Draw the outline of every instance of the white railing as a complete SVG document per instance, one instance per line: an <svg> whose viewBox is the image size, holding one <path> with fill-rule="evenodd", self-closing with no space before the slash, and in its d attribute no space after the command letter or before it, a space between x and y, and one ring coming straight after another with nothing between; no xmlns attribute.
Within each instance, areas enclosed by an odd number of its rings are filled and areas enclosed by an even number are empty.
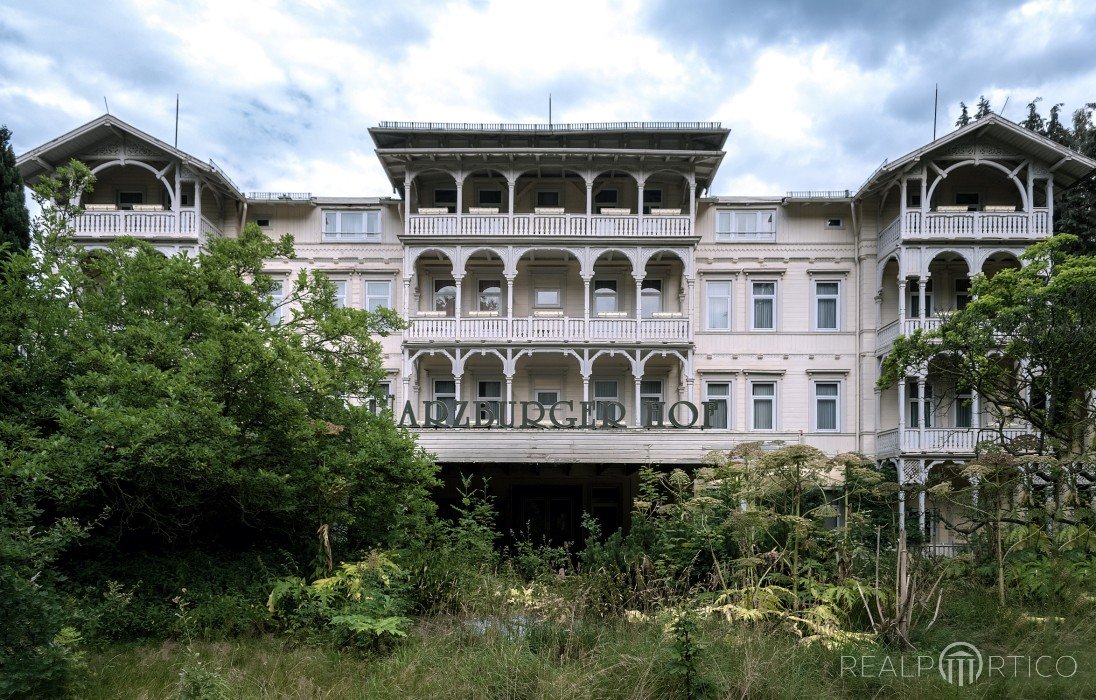
<svg viewBox="0 0 1096 700"><path fill-rule="evenodd" d="M883 253L896 246L901 238L1016 238L1028 240L1050 235L1049 210L1045 208L1038 208L1028 212L930 212L910 211L906 213L904 223L897 217L880 232L878 240L879 253Z"/></svg>
<svg viewBox="0 0 1096 700"><path fill-rule="evenodd" d="M877 454L897 454L899 451L899 432L896 428L879 432L876 436L876 450Z"/></svg>
<svg viewBox="0 0 1096 700"><path fill-rule="evenodd" d="M1021 428L1006 429L1000 433L996 430L984 429L942 428L927 428L922 431L912 428L907 428L902 437L902 451L921 452L947 452L972 453L978 443L986 441L998 441L1003 437L1005 441L1010 441L1020 436L1030 434L1029 430Z"/></svg>
<svg viewBox="0 0 1096 700"><path fill-rule="evenodd" d="M937 316L931 316L923 319L919 318L911 318L905 319L903 333L905 335L912 335L914 331L920 328L926 333L938 329L945 319Z"/></svg>
<svg viewBox="0 0 1096 700"><path fill-rule="evenodd" d="M456 323L454 318L421 318L410 320L406 334L409 339L426 339L449 338L455 337Z"/></svg>
<svg viewBox="0 0 1096 700"><path fill-rule="evenodd" d="M458 326L455 318L412 317L405 335L410 340L440 340L541 341L572 342L587 340L598 341L663 341L686 342L690 340L690 321L684 318L674 319L643 319L637 324L635 318L589 319L570 317L516 317L512 319L500 317L474 318L462 318Z"/></svg>
<svg viewBox="0 0 1096 700"><path fill-rule="evenodd" d="M156 212L125 211L87 211L74 217L73 225L76 235L97 236L131 235L146 236L199 235L218 237L223 235L222 230L205 217L199 217L193 210L177 212L170 211Z"/></svg>
<svg viewBox="0 0 1096 700"><path fill-rule="evenodd" d="M899 335L900 324L897 319L883 326L877 330L876 335L877 351L889 348L890 346Z"/></svg>
<svg viewBox="0 0 1096 700"><path fill-rule="evenodd" d="M639 215L592 215L588 217L583 214L515 214L511 217L506 214L463 214L459 217L455 214L411 214L409 220L409 235L438 237L461 236L542 236L571 237L601 236L606 237L681 237L694 235L690 216L645 216L641 222Z"/></svg>

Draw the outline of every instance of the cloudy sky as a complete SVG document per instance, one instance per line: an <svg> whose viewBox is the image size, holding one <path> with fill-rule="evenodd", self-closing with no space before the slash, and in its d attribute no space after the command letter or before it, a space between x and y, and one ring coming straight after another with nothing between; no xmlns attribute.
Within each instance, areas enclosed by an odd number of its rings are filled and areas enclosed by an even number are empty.
<svg viewBox="0 0 1096 700"><path fill-rule="evenodd" d="M112 113L169 143L173 139L176 92L181 96L180 149L223 165L242 189L307 191L329 195L384 195L390 192L365 129L381 120L547 122L548 93L553 95L553 121L714 120L733 130L713 194L781 194L788 189L855 189L884 158L894 158L931 140L934 82L940 89L940 134L952 129L960 99L972 104L983 93L1005 117L1019 121L1035 96L1072 110L1096 98L1096 66L1091 49L1096 30L1096 3L1085 0L879 2L875 0L648 0L644 1L556 0L546 3L493 0L462 2L301 0L294 2L99 0L95 2L0 0L0 121L12 128L15 151L20 154L103 113L105 95Z"/></svg>

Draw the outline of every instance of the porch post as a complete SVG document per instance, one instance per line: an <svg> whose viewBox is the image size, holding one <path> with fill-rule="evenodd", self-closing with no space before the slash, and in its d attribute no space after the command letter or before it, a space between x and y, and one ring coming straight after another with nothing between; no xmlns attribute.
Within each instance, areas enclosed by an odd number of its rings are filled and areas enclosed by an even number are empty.
<svg viewBox="0 0 1096 700"><path fill-rule="evenodd" d="M583 339L588 341L590 337L591 305L591 277L583 275L584 293L584 310Z"/></svg>
<svg viewBox="0 0 1096 700"><path fill-rule="evenodd" d="M411 314L410 301L411 296L410 292L411 282L411 276L406 276L403 280L403 312L406 317L410 318Z"/></svg>
<svg viewBox="0 0 1096 700"><path fill-rule="evenodd" d="M459 276L454 276L455 288L455 337L460 338L461 336L462 297L462 285L463 275Z"/></svg>
<svg viewBox="0 0 1096 700"><path fill-rule="evenodd" d="M411 189L413 179L409 164L408 168L405 172L404 183L404 235L410 234L411 197Z"/></svg>
<svg viewBox="0 0 1096 700"><path fill-rule="evenodd" d="M971 422L972 429L976 430L980 430L980 415L981 407L980 396L976 391L972 391ZM976 435L974 439L978 439Z"/></svg>
<svg viewBox="0 0 1096 700"><path fill-rule="evenodd" d="M898 523L900 533L904 533L906 528L905 525L905 494L904 458L899 457L897 466L898 474L898 478L900 489L898 495Z"/></svg>
<svg viewBox="0 0 1096 700"><path fill-rule="evenodd" d="M514 333L512 324L513 320L513 289L515 276L511 275L506 275L507 293L507 299L506 338L512 338Z"/></svg>
<svg viewBox="0 0 1096 700"><path fill-rule="evenodd" d="M899 453L903 452L905 448L905 439L906 417L905 413L906 407L906 378L904 374L900 379L898 385L898 422L899 444Z"/></svg>
<svg viewBox="0 0 1096 700"><path fill-rule="evenodd" d="M634 395L633 400L634 412L633 425L638 428L642 427L643 423L641 415L641 375L634 375Z"/></svg>
<svg viewBox="0 0 1096 700"><path fill-rule="evenodd" d="M917 421L919 437L919 449L923 450L925 445L924 434L926 420L925 399L925 391L926 381L925 376L919 373L917 382L918 394L918 399L917 403L918 411Z"/></svg>
<svg viewBox="0 0 1096 700"><path fill-rule="evenodd" d="M505 418L506 425L513 428L512 402L513 400L513 372L505 374L506 392L506 396L503 414Z"/></svg>
<svg viewBox="0 0 1096 700"><path fill-rule="evenodd" d="M923 323L926 318L926 279L922 276L917 277L917 285L919 301L919 319Z"/></svg>
<svg viewBox="0 0 1096 700"><path fill-rule="evenodd" d="M907 282L905 278L898 279L898 302L899 334L905 334L906 306Z"/></svg>
<svg viewBox="0 0 1096 700"><path fill-rule="evenodd" d="M516 186L516 176L512 173L507 175L508 192L507 231L511 236L514 232L513 216L514 218L514 201Z"/></svg>
<svg viewBox="0 0 1096 700"><path fill-rule="evenodd" d="M635 276L635 292L636 296L635 303L635 337L638 342L641 336L642 299L642 286L643 276Z"/></svg>

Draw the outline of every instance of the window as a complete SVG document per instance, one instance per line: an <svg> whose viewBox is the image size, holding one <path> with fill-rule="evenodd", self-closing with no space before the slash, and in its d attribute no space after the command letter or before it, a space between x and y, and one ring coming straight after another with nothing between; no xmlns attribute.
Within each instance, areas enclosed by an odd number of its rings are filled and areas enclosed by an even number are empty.
<svg viewBox="0 0 1096 700"><path fill-rule="evenodd" d="M918 384L915 380L907 383L907 393L909 405L908 415L910 428L921 428L921 416L923 416L925 428L933 428L933 414L934 414L932 402L933 396L932 386L926 383L925 386L925 393L922 412L919 415L918 408L919 401L918 398Z"/></svg>
<svg viewBox="0 0 1096 700"><path fill-rule="evenodd" d="M751 285L752 304L751 327L755 330L775 330L776 285L775 281L766 281L762 282L754 281Z"/></svg>
<svg viewBox="0 0 1096 700"><path fill-rule="evenodd" d="M662 191L659 187L652 189L645 189L643 195L643 211L645 214L649 214L652 208L658 208L662 206Z"/></svg>
<svg viewBox="0 0 1096 700"><path fill-rule="evenodd" d="M356 211L342 210L324 210L323 215L323 240L349 240L353 241L370 240L378 240L381 232L381 223L380 210L360 210Z"/></svg>
<svg viewBox="0 0 1096 700"><path fill-rule="evenodd" d="M347 306L347 280L334 280L333 283L335 287L335 302L337 307L344 308Z"/></svg>
<svg viewBox="0 0 1096 700"><path fill-rule="evenodd" d="M373 395L368 400L367 404L371 412L375 414L379 413L384 409L390 409L391 407L393 396L391 392L391 384L387 381L378 382Z"/></svg>
<svg viewBox="0 0 1096 700"><path fill-rule="evenodd" d="M713 280L706 283L707 325L708 330L730 330L731 288L733 284L729 281L717 281Z"/></svg>
<svg viewBox="0 0 1096 700"><path fill-rule="evenodd" d="M391 282L387 281L367 281L365 282L366 302L366 309L370 311L375 311L382 307L393 308L391 300Z"/></svg>
<svg viewBox="0 0 1096 700"><path fill-rule="evenodd" d="M444 312L444 315L450 317L455 316L456 301L456 288L454 280L450 278L437 278L433 280L433 289L434 311L439 311Z"/></svg>
<svg viewBox="0 0 1096 700"><path fill-rule="evenodd" d="M498 380L482 380L477 382L477 392L476 401L488 403L485 407L477 405L477 422L484 424L498 423L501 415L502 382Z"/></svg>
<svg viewBox="0 0 1096 700"><path fill-rule="evenodd" d="M969 278L955 279L955 309L962 310L966 308L970 301L970 296L971 282Z"/></svg>
<svg viewBox="0 0 1096 700"><path fill-rule="evenodd" d="M610 402L619 402L618 384L617 380L597 380L593 382L595 409L595 418L599 420L618 420L622 418L619 414L620 407Z"/></svg>
<svg viewBox="0 0 1096 700"><path fill-rule="evenodd" d="M955 205L966 205L969 212L970 211L978 211L980 207L980 194L972 192L957 192L955 196Z"/></svg>
<svg viewBox="0 0 1096 700"><path fill-rule="evenodd" d="M562 305L561 283L558 278L548 278L543 277L534 279L534 307L540 309L559 309Z"/></svg>
<svg viewBox="0 0 1096 700"><path fill-rule="evenodd" d="M545 407L550 407L560 401L560 392L556 389L539 389L534 392L533 400Z"/></svg>
<svg viewBox="0 0 1096 700"><path fill-rule="evenodd" d="M730 406L731 386L730 382L707 382L705 386L705 401L716 406L714 412L708 416L707 423L710 427L718 429L730 429Z"/></svg>
<svg viewBox="0 0 1096 700"><path fill-rule="evenodd" d="M617 289L617 280L613 279L595 279L593 289L593 305L595 314L614 313L618 311L618 305L619 297Z"/></svg>
<svg viewBox="0 0 1096 700"><path fill-rule="evenodd" d="M180 206L185 207L194 206L191 199L192 195L184 192L185 193L181 193L181 199Z"/></svg>
<svg viewBox="0 0 1096 700"><path fill-rule="evenodd" d="M920 318L920 295L915 284L910 284L909 299L910 318ZM928 279L925 283L925 318L932 316L933 312L932 292L933 288L932 280Z"/></svg>
<svg viewBox="0 0 1096 700"><path fill-rule="evenodd" d="M449 379L435 379L433 383L434 395L434 400L443 404L447 410L447 421L451 426L455 420L456 412L456 401L457 401L455 380ZM438 411L431 417L436 420L440 419L440 411Z"/></svg>
<svg viewBox="0 0 1096 700"><path fill-rule="evenodd" d="M619 198L619 190L614 187L606 187L598 191L594 196L594 204L596 207L596 211L601 212L602 208L614 208L618 206Z"/></svg>
<svg viewBox="0 0 1096 700"><path fill-rule="evenodd" d="M562 199L560 190L538 190L536 193L536 207L558 207L562 206Z"/></svg>
<svg viewBox="0 0 1096 700"><path fill-rule="evenodd" d="M840 330L839 315L840 281L816 281L814 285L815 299L815 325L817 330Z"/></svg>
<svg viewBox="0 0 1096 700"><path fill-rule="evenodd" d="M284 310L281 306L284 300L284 281L280 280L274 280L275 285L269 295L273 308L267 318L268 322L272 325L276 325L280 323L283 317Z"/></svg>
<svg viewBox="0 0 1096 700"><path fill-rule="evenodd" d="M501 307L502 294L500 281L496 279L479 279L478 284L477 310L484 312L498 312Z"/></svg>
<svg viewBox="0 0 1096 700"><path fill-rule="evenodd" d="M662 279L643 279L641 286L641 312L643 318L651 318L656 313L663 311L662 300Z"/></svg>
<svg viewBox="0 0 1096 700"><path fill-rule="evenodd" d="M973 397L970 392L956 394L955 407L955 428L971 428L973 423Z"/></svg>
<svg viewBox="0 0 1096 700"><path fill-rule="evenodd" d="M751 430L775 430L776 386L774 382L753 382L751 386Z"/></svg>
<svg viewBox="0 0 1096 700"><path fill-rule="evenodd" d="M826 220L825 227L829 229L843 229L844 227L843 220L840 218L827 218Z"/></svg>
<svg viewBox="0 0 1096 700"><path fill-rule="evenodd" d="M641 410L640 419L640 424L655 423L659 422L662 418L661 412L655 404L659 403L663 401L663 380L641 380L640 385L640 406Z"/></svg>
<svg viewBox="0 0 1096 700"><path fill-rule="evenodd" d="M144 204L144 195L142 191L119 191L117 195L118 201L118 205L120 209L132 209L133 205L137 205Z"/></svg>
<svg viewBox="0 0 1096 700"><path fill-rule="evenodd" d="M456 188L435 188L433 192L433 203L434 207L445 207L451 213L456 212L457 194Z"/></svg>
<svg viewBox="0 0 1096 700"><path fill-rule="evenodd" d="M836 382L816 382L814 386L815 402L815 431L839 431L839 396L840 384Z"/></svg>
<svg viewBox="0 0 1096 700"><path fill-rule="evenodd" d="M773 240L775 232L775 210L732 210L728 209L716 211L716 240Z"/></svg>
<svg viewBox="0 0 1096 700"><path fill-rule="evenodd" d="M921 197L919 181L917 180L916 189L913 189L908 186L907 197L907 206L910 208L921 208Z"/></svg>
<svg viewBox="0 0 1096 700"><path fill-rule="evenodd" d="M269 228L271 224L269 218L261 218L255 220L256 225L262 228Z"/></svg>
<svg viewBox="0 0 1096 700"><path fill-rule="evenodd" d="M501 189L493 188L487 188L477 190L477 206L486 207L501 207L503 197Z"/></svg>

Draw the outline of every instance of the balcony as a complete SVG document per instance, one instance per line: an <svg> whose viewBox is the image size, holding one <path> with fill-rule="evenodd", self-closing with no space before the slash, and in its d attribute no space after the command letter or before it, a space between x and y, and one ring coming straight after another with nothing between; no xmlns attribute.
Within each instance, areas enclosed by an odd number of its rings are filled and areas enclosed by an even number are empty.
<svg viewBox="0 0 1096 700"><path fill-rule="evenodd" d="M927 428L923 430L908 428L901 431L893 429L878 432L876 436L876 456L895 456L908 453L927 454L973 454L978 443L988 441L1009 441L1031 433L1028 428L1008 428L1004 430L971 428Z"/></svg>
<svg viewBox="0 0 1096 700"><path fill-rule="evenodd" d="M467 236L562 237L586 238L607 237L646 238L682 238L694 235L691 217L686 215L613 215L599 214L595 215L556 213L523 213L519 214L410 214L407 236L414 238L447 238Z"/></svg>
<svg viewBox="0 0 1096 700"><path fill-rule="evenodd" d="M1029 212L1014 211L935 211L924 213L920 211L909 211L889 223L878 236L878 253L881 257L905 241L971 241L983 239L1034 241L1051 235L1049 210L1045 208L1036 208Z"/></svg>
<svg viewBox="0 0 1096 700"><path fill-rule="evenodd" d="M73 218L74 233L77 237L110 238L125 235L154 238L203 237L222 237L222 231L203 216L199 216L193 211L122 211L87 211Z"/></svg>
<svg viewBox="0 0 1096 700"><path fill-rule="evenodd" d="M879 328L876 334L876 355L882 355L888 353L899 335L912 335L915 330L921 329L926 333L937 329L943 323L944 319L938 316L934 316L923 319L917 318L903 319L892 321Z"/></svg>
<svg viewBox="0 0 1096 700"><path fill-rule="evenodd" d="M555 344L564 344L576 342L620 342L685 343L691 341L690 321L686 318L646 318L638 320L631 318L535 317L491 318L412 317L404 338L409 341L428 342L486 341L497 342L541 342Z"/></svg>

